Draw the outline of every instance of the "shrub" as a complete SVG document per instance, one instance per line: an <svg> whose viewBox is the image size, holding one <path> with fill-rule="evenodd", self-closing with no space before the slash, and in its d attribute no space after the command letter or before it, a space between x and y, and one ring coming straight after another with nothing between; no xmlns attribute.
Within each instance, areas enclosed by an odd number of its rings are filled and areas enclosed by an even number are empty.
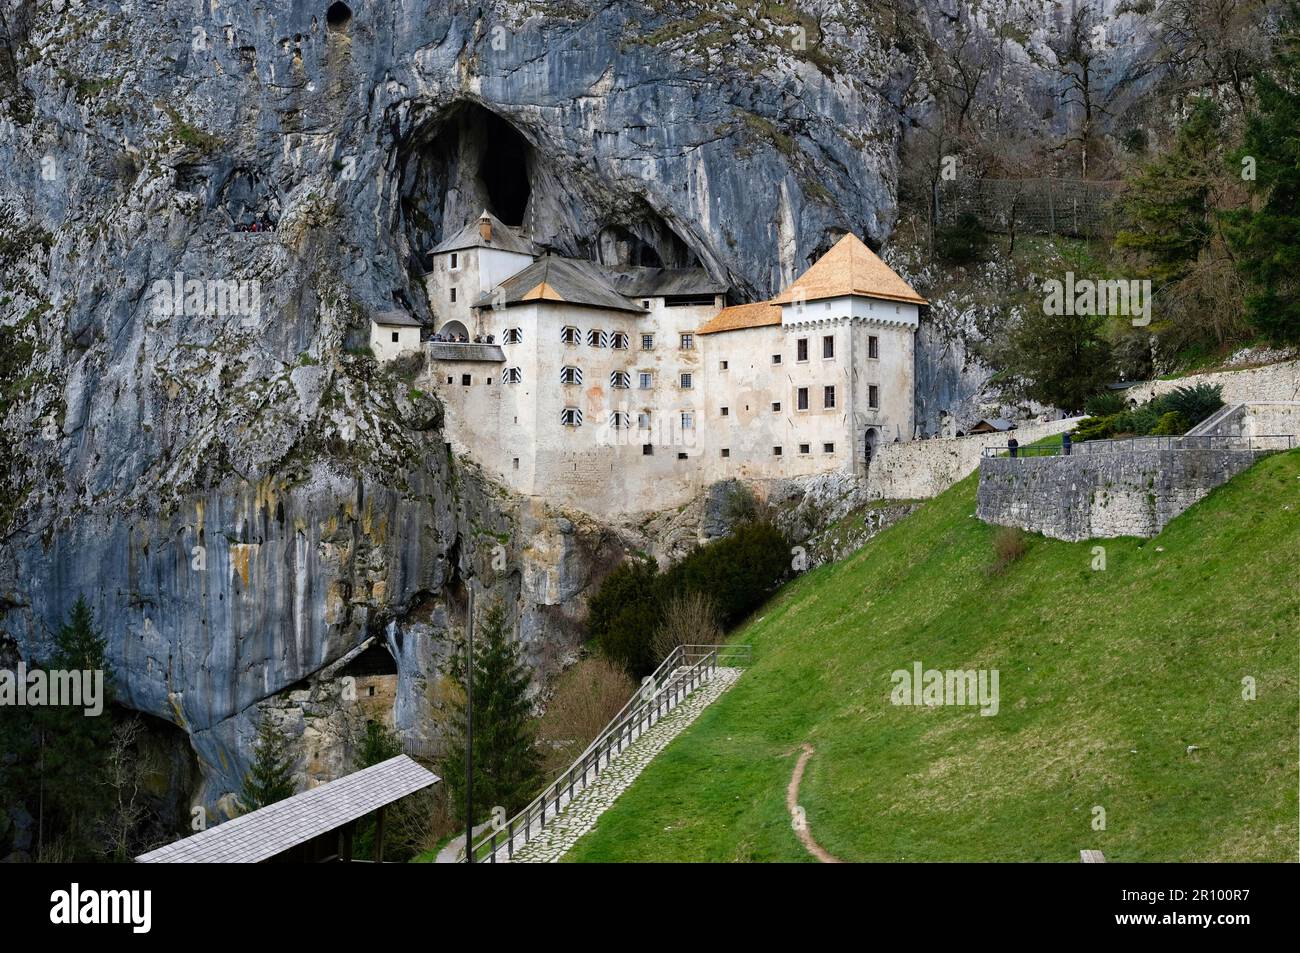
<svg viewBox="0 0 1300 953"><path fill-rule="evenodd" d="M1104 417L1089 417L1081 421L1074 432L1074 441L1081 441L1105 439L1112 437L1116 432L1116 420L1121 415L1113 415Z"/></svg>
<svg viewBox="0 0 1300 953"><path fill-rule="evenodd" d="M539 733L545 745L545 768L547 776L553 776L568 767L585 749L631 697L637 685L620 666L603 657L590 657L581 660L561 675L556 684L554 693L540 724Z"/></svg>
<svg viewBox="0 0 1300 953"><path fill-rule="evenodd" d="M950 224L938 227L935 234L935 254L944 262L955 265L969 265L984 260L988 242L987 235L978 217L971 212L961 214Z"/></svg>
<svg viewBox="0 0 1300 953"><path fill-rule="evenodd" d="M659 575L655 562L648 558L635 558L619 565L603 582L589 604L587 623L588 633L604 656L638 679L654 669L650 642L651 635L659 626L662 616L658 587Z"/></svg>
<svg viewBox="0 0 1300 953"><path fill-rule="evenodd" d="M719 644L723 635L717 621L717 609L713 599L705 592L685 592L670 595L665 603L663 621L652 638L652 651L657 663L661 662L679 646L686 644Z"/></svg>
<svg viewBox="0 0 1300 953"><path fill-rule="evenodd" d="M998 528L993 535L993 541L994 561L989 570L991 574L996 575L1003 573L1013 563L1017 561L1024 555L1028 548L1028 535L1018 527L1003 526Z"/></svg>
<svg viewBox="0 0 1300 953"><path fill-rule="evenodd" d="M1186 424L1185 430L1195 426L1211 416L1224 406L1221 385L1212 385L1205 383L1200 383L1193 386L1181 386L1160 398L1160 408L1165 413L1173 412L1178 414Z"/></svg>
<svg viewBox="0 0 1300 953"><path fill-rule="evenodd" d="M1162 415L1157 424L1150 432L1152 436L1183 435L1190 428L1185 419L1176 411L1171 411Z"/></svg>
<svg viewBox="0 0 1300 953"><path fill-rule="evenodd" d="M1103 391L1087 399L1084 404L1084 411L1094 417L1105 417L1119 414L1127 408L1126 400L1122 393L1111 391Z"/></svg>

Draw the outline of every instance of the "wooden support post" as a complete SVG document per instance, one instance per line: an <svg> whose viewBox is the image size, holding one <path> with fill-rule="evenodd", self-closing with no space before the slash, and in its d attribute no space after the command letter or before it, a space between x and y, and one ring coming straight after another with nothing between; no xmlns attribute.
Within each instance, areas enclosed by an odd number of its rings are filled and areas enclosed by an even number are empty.
<svg viewBox="0 0 1300 953"><path fill-rule="evenodd" d="M376 823L374 853L374 863L383 863L384 832L385 834L385 816L386 806L381 806L376 813Z"/></svg>
<svg viewBox="0 0 1300 953"><path fill-rule="evenodd" d="M354 838L356 822L354 821L347 822L339 832L340 840L339 850L340 862L348 863L352 861L353 857Z"/></svg>

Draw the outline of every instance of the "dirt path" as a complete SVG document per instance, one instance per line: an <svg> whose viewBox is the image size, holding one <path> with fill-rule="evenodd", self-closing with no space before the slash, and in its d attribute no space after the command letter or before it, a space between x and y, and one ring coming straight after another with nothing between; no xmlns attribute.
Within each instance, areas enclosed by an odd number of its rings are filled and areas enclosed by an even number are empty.
<svg viewBox="0 0 1300 953"><path fill-rule="evenodd" d="M816 750L810 744L804 743L787 789L786 803L792 818L792 824L799 838L809 853L821 863L840 863L844 862L829 853L816 842L809 829L804 811L798 804L798 793L807 763Z"/></svg>

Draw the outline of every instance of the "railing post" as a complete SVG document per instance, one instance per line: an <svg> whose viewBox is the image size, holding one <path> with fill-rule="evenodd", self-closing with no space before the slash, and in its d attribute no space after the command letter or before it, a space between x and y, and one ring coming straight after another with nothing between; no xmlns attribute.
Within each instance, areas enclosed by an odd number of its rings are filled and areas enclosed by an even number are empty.
<svg viewBox="0 0 1300 953"><path fill-rule="evenodd" d="M513 859L513 843L514 839L513 824L513 819L507 824L507 832L508 840L507 842L508 858Z"/></svg>
<svg viewBox="0 0 1300 953"><path fill-rule="evenodd" d="M490 856L490 863L496 863L496 842L497 832L493 831L489 842Z"/></svg>

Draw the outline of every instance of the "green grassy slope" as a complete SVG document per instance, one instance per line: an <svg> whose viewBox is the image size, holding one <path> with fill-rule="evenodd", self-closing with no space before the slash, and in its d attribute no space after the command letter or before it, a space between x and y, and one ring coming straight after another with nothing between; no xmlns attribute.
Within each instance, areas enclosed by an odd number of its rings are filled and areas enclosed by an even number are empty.
<svg viewBox="0 0 1300 953"><path fill-rule="evenodd" d="M800 744L815 745L799 799L815 839L844 860L1077 861L1080 848L1102 849L1110 861L1296 860L1300 657L1300 455L1299 451L1266 459L1172 523L1158 539L1064 543L1033 536L1027 553L1000 576L990 576L993 529L974 518L976 477L968 478L837 565L824 566L789 585L734 638L755 644L755 666L657 759L570 854L569 861L809 860L793 831L783 799ZM891 673L918 660L928 668L999 669L1001 713L982 718L976 708L891 706ZM1094 545L1105 545L1107 569L1092 570ZM1244 676L1256 679L1257 700L1242 700ZM1092 830L1094 805L1106 810L1106 830Z"/></svg>

